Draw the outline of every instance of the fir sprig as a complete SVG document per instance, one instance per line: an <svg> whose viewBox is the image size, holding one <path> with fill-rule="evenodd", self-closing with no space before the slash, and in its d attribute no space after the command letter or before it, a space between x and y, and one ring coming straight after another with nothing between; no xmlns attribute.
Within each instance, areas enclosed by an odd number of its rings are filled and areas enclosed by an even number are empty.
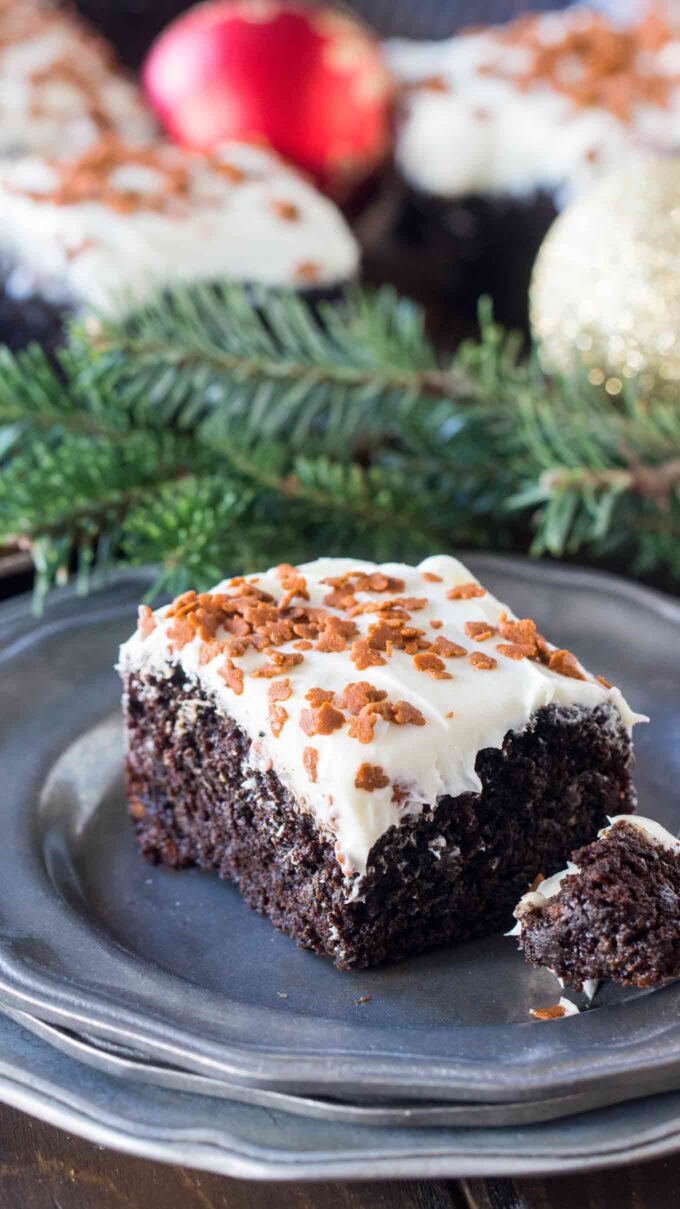
<svg viewBox="0 0 680 1209"><path fill-rule="evenodd" d="M91 572L115 560L159 564L159 586L172 591L210 584L227 572L326 553L413 558L431 551L481 544L616 560L620 568L680 576L680 406L638 397L632 386L622 399L614 399L582 379L549 379L483 309L481 340L464 344L453 359L440 361L426 335L422 311L390 290L358 291L343 303L309 306L297 296L225 286L181 288L119 321L75 326L55 366L36 348L17 355L0 352L0 540L19 537L33 549L41 592L76 563L84 587Z"/></svg>

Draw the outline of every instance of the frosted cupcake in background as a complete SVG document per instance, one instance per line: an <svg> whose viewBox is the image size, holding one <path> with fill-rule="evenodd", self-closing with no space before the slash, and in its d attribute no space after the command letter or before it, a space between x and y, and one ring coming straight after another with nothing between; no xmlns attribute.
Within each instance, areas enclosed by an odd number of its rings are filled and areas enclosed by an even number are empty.
<svg viewBox="0 0 680 1209"><path fill-rule="evenodd" d="M525 322L529 271L540 242L558 210L597 176L644 146L670 152L680 147L680 34L662 16L652 13L626 28L587 8L576 7L564 12L521 17L509 24L478 29L437 42L387 41L385 53L401 88L394 155L401 193L391 232L406 257L416 260L426 287L471 301L481 292L492 292L501 319Z"/></svg>
<svg viewBox="0 0 680 1209"><path fill-rule="evenodd" d="M230 280L296 289L312 297L335 292L356 275L358 261L357 244L336 206L269 150L231 142L210 158L193 154L166 143L135 149L111 137L78 157L63 161L31 157L0 163L0 225L4 270L0 300L0 339L17 347L33 338L50 347L60 342L66 315L90 311L113 316L164 288L185 282Z"/></svg>

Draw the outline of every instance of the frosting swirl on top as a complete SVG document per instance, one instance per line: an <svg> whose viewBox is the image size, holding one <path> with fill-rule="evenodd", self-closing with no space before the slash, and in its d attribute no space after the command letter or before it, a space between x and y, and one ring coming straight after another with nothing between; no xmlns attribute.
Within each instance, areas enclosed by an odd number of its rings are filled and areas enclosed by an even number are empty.
<svg viewBox="0 0 680 1209"><path fill-rule="evenodd" d="M482 789L475 765L480 749L501 746L508 731L521 731L539 708L550 704L591 708L608 702L629 727L638 719L617 689L590 675L570 652L555 649L542 638L531 619L517 619L455 559L437 555L415 567L398 564L381 565L346 559L321 559L297 568L284 566L244 579L228 580L202 596L190 592L155 613L143 606L138 631L121 649L120 672L169 676L178 664L251 738L253 767L272 767L284 785L335 839L336 856L347 876L364 873L370 850L383 833L445 794L457 795Z"/></svg>

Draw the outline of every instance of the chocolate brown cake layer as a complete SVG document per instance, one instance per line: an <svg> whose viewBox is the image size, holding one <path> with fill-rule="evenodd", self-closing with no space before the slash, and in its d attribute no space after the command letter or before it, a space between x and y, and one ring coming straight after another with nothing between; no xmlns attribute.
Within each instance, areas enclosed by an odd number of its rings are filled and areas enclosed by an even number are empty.
<svg viewBox="0 0 680 1209"><path fill-rule="evenodd" d="M587 979L612 979L624 985L643 987L655 986L680 975L680 856L649 840L638 827L619 821L603 837L573 854L572 860L580 871L565 878L558 893L540 910L522 911L521 943L526 959L533 965L547 967L578 991Z"/></svg>
<svg viewBox="0 0 680 1209"><path fill-rule="evenodd" d="M64 342L66 324L75 311L64 302L53 301L40 292L36 285L35 289L29 288L18 293L13 283L17 267L0 264L0 343L16 351L34 342L52 352Z"/></svg>
<svg viewBox="0 0 680 1209"><path fill-rule="evenodd" d="M523 196L473 194L450 201L420 193L409 186L385 186L399 191L399 200L385 208L386 220L382 227L377 222L364 256L372 276L389 276L403 290L428 300L454 306L465 315L475 318L480 295L491 295L496 319L507 325L528 329L528 291L533 264L544 237L558 213L552 195L542 191Z"/></svg>
<svg viewBox="0 0 680 1209"><path fill-rule="evenodd" d="M549 706L539 710L522 733L507 735L502 749L481 750L476 765L484 791L447 797L384 834L370 852L367 870L353 898L335 857L334 836L318 829L314 816L291 797L273 770L256 772L250 760L250 741L231 719L215 711L212 701L177 668L169 679L131 675L126 679L128 796L135 830L145 857L173 868L196 864L236 883L247 902L306 947L331 955L339 968L372 966L507 927L516 900L539 871L564 862L568 853L606 822L606 815L632 809L630 740L617 712L606 704L594 709Z"/></svg>

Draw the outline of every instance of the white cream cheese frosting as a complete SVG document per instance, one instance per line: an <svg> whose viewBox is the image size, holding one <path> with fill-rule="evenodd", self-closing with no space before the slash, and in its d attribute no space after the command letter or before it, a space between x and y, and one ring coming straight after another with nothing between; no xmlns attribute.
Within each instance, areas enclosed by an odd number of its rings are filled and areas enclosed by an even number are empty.
<svg viewBox="0 0 680 1209"><path fill-rule="evenodd" d="M221 630L207 637L178 623L177 604L156 611L142 610L140 628L120 650L120 673L168 677L178 665L253 741L253 765L272 769L303 808L312 811L319 825L335 836L337 857L346 875L364 872L372 845L389 829L444 794L456 795L482 789L474 764L481 748L500 748L508 731L521 731L541 706L611 706L628 729L639 719L618 690L589 675L573 657L544 643L541 658L528 640L533 622L519 622L454 557L434 556L415 566L323 558L295 569L273 569L241 581L225 581L203 599L210 605L220 594L237 597L248 584L267 594L284 617L288 608L318 611L315 623L333 640L280 641L270 654L250 646L241 651L233 635ZM292 663L269 676L259 669L271 659ZM391 625L396 638L390 649L379 635ZM227 660L219 639L232 640L233 658ZM272 704L271 686L282 683L281 694ZM300 594L289 600L288 595L297 582ZM328 702L321 707L319 689Z"/></svg>
<svg viewBox="0 0 680 1209"><path fill-rule="evenodd" d="M553 193L561 205L595 177L635 155L639 148L673 152L680 147L680 36L655 15L629 30L619 28L591 10L577 7L566 11L521 18L507 26L488 27L436 42L387 41L387 60L401 86L401 108L395 155L403 177L419 191L447 198L480 193L526 196L540 189Z"/></svg>
<svg viewBox="0 0 680 1209"><path fill-rule="evenodd" d="M18 281L9 280L10 293L36 292L111 314L161 288L181 282L223 278L298 288L323 287L347 281L357 273L358 246L338 208L271 151L249 144L228 142L210 159L161 142L151 148L133 149L115 140L105 140L78 158L60 163L30 156L0 164L0 238L7 252L16 258Z"/></svg>
<svg viewBox="0 0 680 1209"><path fill-rule="evenodd" d="M95 143L103 133L115 133L131 143L147 142L156 135L156 123L140 89L117 68L107 47L73 16L39 0L0 0L0 155L46 154L51 156L72 155Z"/></svg>

